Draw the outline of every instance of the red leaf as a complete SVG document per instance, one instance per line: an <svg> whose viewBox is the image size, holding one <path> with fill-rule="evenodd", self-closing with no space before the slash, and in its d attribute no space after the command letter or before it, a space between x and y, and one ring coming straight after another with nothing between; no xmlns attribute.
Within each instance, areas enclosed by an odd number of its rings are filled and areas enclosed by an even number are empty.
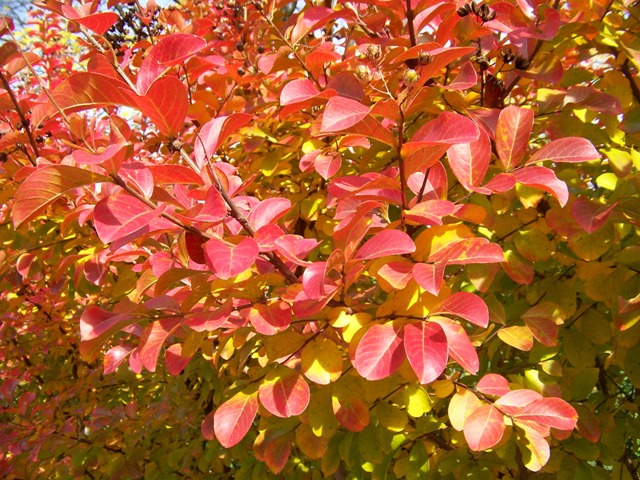
<svg viewBox="0 0 640 480"><path fill-rule="evenodd" d="M140 343L138 349L139 353L139 357L144 367L151 372L155 372L160 350L165 341L181 324L183 319L181 318L168 318L149 323L144 330L140 339Z"/></svg>
<svg viewBox="0 0 640 480"><path fill-rule="evenodd" d="M213 418L215 435L219 442L226 448L231 448L242 440L247 434L258 411L258 396L257 392L247 393L243 392L239 392L230 399L223 403L216 411Z"/></svg>
<svg viewBox="0 0 640 480"><path fill-rule="evenodd" d="M610 205L604 205L590 201L587 197L579 196L573 203L571 207L571 214L575 221L588 233L593 233L603 226L617 205L617 201Z"/></svg>
<svg viewBox="0 0 640 480"><path fill-rule="evenodd" d="M400 365L405 357L402 347L403 343L399 333L399 328L393 322L373 325L362 337L357 347L354 360L354 366L356 370L360 375L368 380L379 380L387 377L394 373Z"/></svg>
<svg viewBox="0 0 640 480"><path fill-rule="evenodd" d="M252 115L241 113L234 113L228 116L218 117L206 123L202 128L195 141L194 152L194 156L197 163L200 167L204 166L228 138L253 119Z"/></svg>
<svg viewBox="0 0 640 480"><path fill-rule="evenodd" d="M513 417L517 420L522 420L534 422L553 428L561 430L572 430L576 425L578 417L576 410L570 405L562 399L553 397L547 398L540 398L526 405L519 413Z"/></svg>
<svg viewBox="0 0 640 480"><path fill-rule="evenodd" d="M222 196L215 185L210 187L205 198L204 204L195 218L199 221L216 223L222 221L227 215L227 206Z"/></svg>
<svg viewBox="0 0 640 480"><path fill-rule="evenodd" d="M153 210L141 201L128 194L122 193L107 197L96 204L94 211L94 218L96 231L100 240L105 244L116 242L123 244L148 233L160 230L167 230L176 228L175 224L162 218L158 218L164 209L163 207Z"/></svg>
<svg viewBox="0 0 640 480"><path fill-rule="evenodd" d="M260 303L253 305L249 311L248 319L251 323L257 332L266 335L272 335L285 330L289 327L291 320L292 314L290 305L283 301L277 301L269 304Z"/></svg>
<svg viewBox="0 0 640 480"><path fill-rule="evenodd" d="M147 168L149 168L154 178L155 184L192 184L203 185L203 181L201 177L194 172L191 168L181 165L148 165Z"/></svg>
<svg viewBox="0 0 640 480"><path fill-rule="evenodd" d="M289 199L277 197L272 198L268 198L259 203L251 212L247 218L256 231L266 225L274 223L288 212L291 207L291 203Z"/></svg>
<svg viewBox="0 0 640 480"><path fill-rule="evenodd" d="M99 351L107 340L115 333L138 320L139 318L129 313L122 313L118 314L107 311L96 306L90 306L85 309L80 318L80 339L81 341L79 349L82 359L91 362L96 358Z"/></svg>
<svg viewBox="0 0 640 480"><path fill-rule="evenodd" d="M266 443L263 454L264 461L271 473L275 475L279 474L285 467L289 458L291 450L291 434L286 434L284 435L278 435Z"/></svg>
<svg viewBox="0 0 640 480"><path fill-rule="evenodd" d="M370 423L370 417L368 405L363 400L362 392L348 383L342 382L336 384L333 389L332 400L332 405L333 411L339 423L349 431L358 432L363 430Z"/></svg>
<svg viewBox="0 0 640 480"><path fill-rule="evenodd" d="M491 448L498 444L502 438L506 427L503 415L492 405L483 405L472 413L467 419L464 426L464 435L471 450L476 451L483 451Z"/></svg>
<svg viewBox="0 0 640 480"><path fill-rule="evenodd" d="M268 373L259 388L259 396L260 402L269 412L278 417L287 418L302 414L309 404L310 396L310 390L308 385L300 374L294 370L284 367L280 367Z"/></svg>
<svg viewBox="0 0 640 480"><path fill-rule="evenodd" d="M437 263L442 262L449 264L495 263L504 262L504 254L500 246L482 237L475 237L473 238L467 238L454 243L450 247L442 249L429 256L429 261Z"/></svg>
<svg viewBox="0 0 640 480"><path fill-rule="evenodd" d="M179 375L189 363L193 355L187 356L182 356L182 344L177 343L170 346L166 349L165 356L165 364L167 371L170 375Z"/></svg>
<svg viewBox="0 0 640 480"><path fill-rule="evenodd" d="M556 346L559 327L556 322L556 318L564 319L556 304L549 302L544 302L532 307L523 314L522 318L530 329L534 337L544 345L549 346Z"/></svg>
<svg viewBox="0 0 640 480"><path fill-rule="evenodd" d="M447 154L450 166L452 171L462 186L470 192L483 181L488 169L491 158L491 143L489 137L484 131L480 131L478 139L474 142L455 145L449 147Z"/></svg>
<svg viewBox="0 0 640 480"><path fill-rule="evenodd" d="M120 345L113 347L106 352L103 358L103 375L107 375L114 372L120 366L135 347L132 345ZM82 359L87 360L86 357Z"/></svg>
<svg viewBox="0 0 640 480"><path fill-rule="evenodd" d="M486 328L489 320L489 313L488 308L483 300L475 294L467 292L457 292L448 297L439 307L435 309L434 314L452 314L460 317L480 327Z"/></svg>
<svg viewBox="0 0 640 480"><path fill-rule="evenodd" d="M252 266L259 254L259 249L257 243L250 238L243 238L238 245L230 245L226 242L220 239L212 238L205 245L205 255L207 263L213 272L220 278L225 280L236 276L245 271Z"/></svg>
<svg viewBox="0 0 640 480"><path fill-rule="evenodd" d="M556 163L574 163L595 160L602 157L590 141L584 138L576 137L567 137L552 141L534 153L534 155L525 163L528 165L536 162L549 161Z"/></svg>
<svg viewBox="0 0 640 480"><path fill-rule="evenodd" d="M280 95L280 102L282 106L303 103L307 102L316 98L327 98L335 95L336 92L332 90L319 91L318 89L312 81L306 78L295 79L287 83L283 88Z"/></svg>
<svg viewBox="0 0 640 480"><path fill-rule="evenodd" d="M480 392L488 395L501 396L509 393L509 383L507 379L500 375L496 374L487 374L478 382L477 386L477 390Z"/></svg>
<svg viewBox="0 0 640 480"><path fill-rule="evenodd" d="M372 237L363 244L354 257L357 260L368 260L391 255L399 255L411 253L415 251L415 244L409 235L399 230L383 230Z"/></svg>
<svg viewBox="0 0 640 480"><path fill-rule="evenodd" d="M508 392L499 399L494 404L508 415L515 415L522 411L523 408L535 401L544 398L540 394L534 391L526 389L519 389Z"/></svg>
<svg viewBox="0 0 640 480"><path fill-rule="evenodd" d="M478 80L477 74L475 68L471 62L465 62L456 76L449 84L442 86L448 90L461 90L468 89L476 85Z"/></svg>
<svg viewBox="0 0 640 480"><path fill-rule="evenodd" d="M439 294L443 279L445 267L445 263L426 264L428 263L416 263L413 268L413 274L414 278L419 285L428 292L436 296Z"/></svg>
<svg viewBox="0 0 640 480"><path fill-rule="evenodd" d="M137 91L144 96L153 82L169 68L173 66L178 65L195 54L206 46L206 42L202 39L193 35L175 33L159 40L148 52L140 67L136 82Z"/></svg>
<svg viewBox="0 0 640 480"><path fill-rule="evenodd" d="M322 133L329 133L340 132L349 128L355 125L364 119L369 113L370 109L358 101L344 97L335 96L330 98L326 106L322 117L321 130Z"/></svg>
<svg viewBox="0 0 640 480"><path fill-rule="evenodd" d="M342 159L340 153L336 151L334 151L327 154L320 154L315 158L314 165L315 170L326 180L330 178L336 174L339 170L342 164Z"/></svg>
<svg viewBox="0 0 640 480"><path fill-rule="evenodd" d="M429 319L441 325L446 336L450 354L464 369L473 374L477 373L479 369L479 358L465 330L457 323L445 317L434 316Z"/></svg>
<svg viewBox="0 0 640 480"><path fill-rule="evenodd" d="M32 220L70 189L90 184L110 181L108 177L86 170L66 165L49 165L37 169L19 186L13 198L12 217L14 227L17 228L25 222Z"/></svg>
<svg viewBox="0 0 640 480"><path fill-rule="evenodd" d="M351 11L346 9L342 10L334 10L330 8L322 7L312 7L305 10L299 15L291 33L291 42L295 45L302 38L312 31L323 27L330 21L334 19L351 15Z"/></svg>
<svg viewBox="0 0 640 480"><path fill-rule="evenodd" d="M452 202L445 200L427 200L417 204L409 210L404 212L405 219L424 225L442 225L443 223L442 218L452 214L455 210L455 206Z"/></svg>
<svg viewBox="0 0 640 480"><path fill-rule="evenodd" d="M426 123L415 132L410 141L404 144L402 151L403 156L407 156L421 148L427 147L434 144L440 144L449 145L470 143L478 140L480 131L474 122L465 116L451 112L445 111L435 119Z"/></svg>
<svg viewBox="0 0 640 480"><path fill-rule="evenodd" d="M549 193L558 199L560 206L564 207L569 200L569 189L565 183L557 178L555 172L549 168L533 166L534 167L525 167L513 172L517 182L527 186L537 188Z"/></svg>
<svg viewBox="0 0 640 480"><path fill-rule="evenodd" d="M447 338L442 328L439 324L431 322L418 322L404 325L404 346L407 357L411 366L418 377L421 384L427 384L432 382L438 378L442 373L446 366L448 358L448 351Z"/></svg>
<svg viewBox="0 0 640 480"><path fill-rule="evenodd" d="M391 285L395 289L399 290L404 288L413 277L412 271L415 264L408 262L389 262L380 267L377 272L376 275Z"/></svg>
<svg viewBox="0 0 640 480"><path fill-rule="evenodd" d="M119 16L113 12L98 12L84 16L75 9L67 5L63 5L62 8L63 13L66 18L73 20L89 30L91 30L99 35L103 35L106 32L119 20Z"/></svg>
<svg viewBox="0 0 640 480"><path fill-rule="evenodd" d="M510 170L519 164L523 158L527 150L534 119L534 114L532 110L526 109L511 105L502 110L499 117L496 132L496 148L500 162L506 170Z"/></svg>

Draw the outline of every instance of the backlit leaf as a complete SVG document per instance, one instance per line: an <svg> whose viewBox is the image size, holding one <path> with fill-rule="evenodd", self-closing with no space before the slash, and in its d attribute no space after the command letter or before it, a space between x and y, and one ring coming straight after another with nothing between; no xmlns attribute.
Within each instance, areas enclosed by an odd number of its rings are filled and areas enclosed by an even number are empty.
<svg viewBox="0 0 640 480"><path fill-rule="evenodd" d="M450 314L458 316L478 326L486 328L489 320L489 312L487 306L481 298L474 294L467 292L457 292L446 298L444 302L432 313L437 314Z"/></svg>
<svg viewBox="0 0 640 480"><path fill-rule="evenodd" d="M481 184L488 170L491 157L491 143L489 137L485 132L481 131L478 138L475 142L454 145L450 147L447 152L450 168L462 186L466 189L470 191Z"/></svg>
<svg viewBox="0 0 640 480"><path fill-rule="evenodd" d="M387 377L394 373L405 358L402 339L400 335L399 326L392 322L374 325L364 334L359 343L356 350L354 362L354 366L357 372L363 377L369 380L379 380Z"/></svg>
<svg viewBox="0 0 640 480"><path fill-rule="evenodd" d="M536 162L547 161L551 161L555 163L574 163L595 160L602 157L588 139L577 137L567 137L551 141L533 154L531 158L525 163L528 165Z"/></svg>
<svg viewBox="0 0 640 480"><path fill-rule="evenodd" d="M336 96L330 98L325 108L324 113L322 118L321 131L325 133L339 132L347 129L355 125L364 119L369 113L369 108L357 101L350 98Z"/></svg>
<svg viewBox="0 0 640 480"><path fill-rule="evenodd" d="M473 374L477 373L479 366L479 358L465 330L457 323L445 317L434 316L430 317L430 321L438 322L446 335L449 348L449 353L464 369Z"/></svg>
<svg viewBox="0 0 640 480"><path fill-rule="evenodd" d="M447 338L444 333L442 328L438 323L424 322L405 324L403 337L405 351L410 364L422 384L427 384L437 379L443 372L447 364L448 354Z"/></svg>
<svg viewBox="0 0 640 480"><path fill-rule="evenodd" d="M509 391L509 383L507 379L502 376L498 374L485 374L480 380L477 385L477 390L482 393L489 395L501 396L507 394Z"/></svg>
<svg viewBox="0 0 640 480"><path fill-rule="evenodd" d="M325 385L337 380L342 375L342 354L335 342L327 338L319 337L309 343L302 349L301 356L301 368L305 377L314 382L320 384Z"/></svg>
<svg viewBox="0 0 640 480"><path fill-rule="evenodd" d="M300 374L294 370L284 367L280 367L269 372L264 379L259 388L259 399L261 404L271 413L279 417L286 418L299 415L307 408L310 397L310 391L308 385Z"/></svg>
<svg viewBox="0 0 640 480"><path fill-rule="evenodd" d="M535 422L553 428L561 430L572 430L576 425L578 417L576 410L564 400L554 397L542 398L535 400L524 407L521 412L513 417L517 420L525 420Z"/></svg>
<svg viewBox="0 0 640 480"><path fill-rule="evenodd" d="M500 442L506 428L503 416L493 405L483 405L472 413L466 420L464 426L464 435L471 450L476 451L483 451L491 448Z"/></svg>
<svg viewBox="0 0 640 480"><path fill-rule="evenodd" d="M259 254L259 248L255 241L249 238L242 239L238 245L231 245L221 239L211 238L205 245L205 257L210 268L220 279L228 279L236 276L245 271L252 266Z"/></svg>
<svg viewBox="0 0 640 480"><path fill-rule="evenodd" d="M372 237L363 244L358 251L354 258L358 260L368 260L391 255L397 255L406 254L414 252L416 247L411 238L405 233L399 230L383 230Z"/></svg>
<svg viewBox="0 0 640 480"><path fill-rule="evenodd" d="M26 222L31 220L43 212L46 208L71 189L91 184L110 181L108 177L83 169L66 165L48 165L37 169L19 186L14 196L12 215L13 224L16 228Z"/></svg>
<svg viewBox="0 0 640 480"><path fill-rule="evenodd" d="M230 448L240 442L246 435L251 427L258 410L258 391L249 393L239 392L231 398L223 403L215 412L213 419L215 436L222 445L226 448Z"/></svg>
<svg viewBox="0 0 640 480"><path fill-rule="evenodd" d="M507 170L511 170L521 162L527 150L534 119L534 112L530 109L525 109L514 105L510 105L501 111L498 121L496 132L496 148L501 165Z"/></svg>

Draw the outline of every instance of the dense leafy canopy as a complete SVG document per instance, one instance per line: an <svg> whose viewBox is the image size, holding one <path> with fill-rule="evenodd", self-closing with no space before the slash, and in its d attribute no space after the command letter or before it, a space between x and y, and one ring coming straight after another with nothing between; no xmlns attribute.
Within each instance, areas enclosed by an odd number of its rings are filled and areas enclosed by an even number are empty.
<svg viewBox="0 0 640 480"><path fill-rule="evenodd" d="M525 478L560 479L639 478L640 298L640 176L640 3L629 0L541 1L367 0L363 1L189 0L162 10L154 2L43 0L25 30L16 30L7 16L0 22L0 229L0 406L0 471L4 478L325 478Z"/></svg>

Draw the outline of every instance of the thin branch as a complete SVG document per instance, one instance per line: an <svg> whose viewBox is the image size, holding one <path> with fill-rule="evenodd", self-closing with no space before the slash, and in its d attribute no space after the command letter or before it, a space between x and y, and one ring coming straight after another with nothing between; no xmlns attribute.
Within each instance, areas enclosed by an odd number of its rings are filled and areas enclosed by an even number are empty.
<svg viewBox="0 0 640 480"><path fill-rule="evenodd" d="M409 34L412 47L417 45L415 32L413 22L414 18L414 14L411 5L411 0L405 0L406 10L406 16L408 23Z"/></svg>
<svg viewBox="0 0 640 480"><path fill-rule="evenodd" d="M39 156L39 152L38 148L37 143L34 138L30 128L30 122L25 116L20 107L18 101L13 92L8 81L0 71L0 79L5 89L8 93L11 100L15 107L22 124L28 136L31 145L37 158ZM37 164L28 154L27 156L33 165Z"/></svg>
<svg viewBox="0 0 640 480"><path fill-rule="evenodd" d="M624 63L620 67L623 74L628 81L634 98L636 102L640 104L640 88L635 81L635 77L632 73L629 66L629 59L627 58Z"/></svg>

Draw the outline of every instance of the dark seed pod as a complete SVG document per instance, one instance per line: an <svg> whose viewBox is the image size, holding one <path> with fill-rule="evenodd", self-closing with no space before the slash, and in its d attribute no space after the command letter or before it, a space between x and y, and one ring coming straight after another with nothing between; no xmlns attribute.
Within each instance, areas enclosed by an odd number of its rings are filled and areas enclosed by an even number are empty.
<svg viewBox="0 0 640 480"><path fill-rule="evenodd" d="M244 76L246 72L244 68L243 67L239 67L237 71L237 74L240 76Z"/></svg>
<svg viewBox="0 0 640 480"><path fill-rule="evenodd" d="M43 143L44 141L44 137L40 135L38 135L35 139L35 141L39 143Z"/></svg>
<svg viewBox="0 0 640 480"><path fill-rule="evenodd" d="M530 61L526 58L521 56L517 56L515 60L515 68L521 70L526 70L530 65Z"/></svg>
<svg viewBox="0 0 640 480"><path fill-rule="evenodd" d="M242 52L244 51L244 43L240 41L236 43L235 47L237 51Z"/></svg>
<svg viewBox="0 0 640 480"><path fill-rule="evenodd" d="M427 65L432 62L432 57L430 53L428 52L420 52L418 60L420 65Z"/></svg>
<svg viewBox="0 0 640 480"><path fill-rule="evenodd" d="M265 46L262 44L261 44L257 46L256 50L258 54L261 54L265 52Z"/></svg>
<svg viewBox="0 0 640 480"><path fill-rule="evenodd" d="M486 70L490 67L489 61L486 56L482 55L477 55L475 58L476 62L479 66L482 71Z"/></svg>
<svg viewBox="0 0 640 480"><path fill-rule="evenodd" d="M460 17L464 17L470 14L471 12L471 8L469 4L467 4L457 9L457 13Z"/></svg>
<svg viewBox="0 0 640 480"><path fill-rule="evenodd" d="M515 58L515 55L509 47L503 47L501 51L501 57L503 61L503 62L508 64L512 62Z"/></svg>

